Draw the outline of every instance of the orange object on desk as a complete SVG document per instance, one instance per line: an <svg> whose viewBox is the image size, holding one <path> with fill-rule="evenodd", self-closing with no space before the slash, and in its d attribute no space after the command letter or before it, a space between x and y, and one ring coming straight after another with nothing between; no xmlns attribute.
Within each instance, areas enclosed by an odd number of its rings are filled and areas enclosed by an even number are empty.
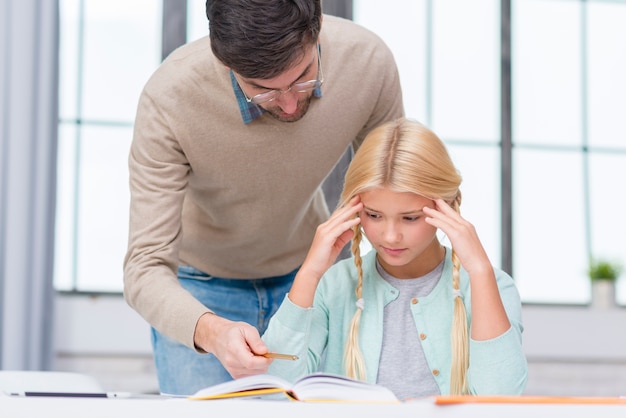
<svg viewBox="0 0 626 418"><path fill-rule="evenodd" d="M477 403L486 404L490 403L499 404L505 403L528 404L622 404L626 405L626 397L586 397L564 396L529 396L521 395L517 396L501 395L486 396L470 395L441 395L435 397L435 404L440 405L446 405L472 403Z"/></svg>

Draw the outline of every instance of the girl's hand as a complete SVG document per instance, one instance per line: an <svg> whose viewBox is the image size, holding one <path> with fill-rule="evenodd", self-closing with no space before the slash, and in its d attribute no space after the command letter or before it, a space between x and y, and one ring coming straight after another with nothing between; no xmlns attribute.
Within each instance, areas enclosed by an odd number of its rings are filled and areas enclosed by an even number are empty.
<svg viewBox="0 0 626 418"><path fill-rule="evenodd" d="M357 195L349 203L335 211L326 222L319 225L308 253L294 280L292 287L289 293L289 299L296 305L307 308L312 306L315 292L320 279L335 261L341 251L354 235L352 228L360 223L360 219L357 215L364 207Z"/></svg>
<svg viewBox="0 0 626 418"><path fill-rule="evenodd" d="M328 220L318 226L312 243L306 258L300 270L305 270L314 275L321 277L334 262L347 243L355 236L352 228L360 223L360 219L357 215L363 207L359 196L356 196L343 207L339 208L332 214Z"/></svg>
<svg viewBox="0 0 626 418"><path fill-rule="evenodd" d="M426 222L442 230L448 237L463 266L468 273L470 280L472 325L471 330L471 339L483 341L494 338L504 333L511 327L501 299L495 276L494 270L480 241L473 225L464 219L443 200L437 199L435 203L435 208L424 207L423 210L426 215Z"/></svg>
<svg viewBox="0 0 626 418"><path fill-rule="evenodd" d="M442 230L448 237L465 270L470 273L470 277L474 273L486 272L492 270L492 266L484 249L473 225L463 218L442 199L435 199L435 208L425 207L423 209L426 216L426 222Z"/></svg>

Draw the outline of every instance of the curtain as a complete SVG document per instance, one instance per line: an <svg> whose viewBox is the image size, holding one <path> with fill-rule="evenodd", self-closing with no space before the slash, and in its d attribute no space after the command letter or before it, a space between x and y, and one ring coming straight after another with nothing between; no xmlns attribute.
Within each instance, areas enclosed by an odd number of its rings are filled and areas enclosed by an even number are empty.
<svg viewBox="0 0 626 418"><path fill-rule="evenodd" d="M58 117L58 80L59 0L0 0L0 189L0 369L27 370L49 370L53 359L52 330L54 313L53 268L57 129Z"/></svg>

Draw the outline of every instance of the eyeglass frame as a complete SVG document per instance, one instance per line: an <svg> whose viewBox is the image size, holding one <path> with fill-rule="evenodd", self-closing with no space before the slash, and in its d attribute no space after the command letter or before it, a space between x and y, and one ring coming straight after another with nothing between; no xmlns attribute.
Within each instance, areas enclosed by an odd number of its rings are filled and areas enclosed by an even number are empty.
<svg viewBox="0 0 626 418"><path fill-rule="evenodd" d="M237 77L235 77L240 89L243 94L246 101L253 104L258 105L271 102L277 99L284 94L299 86L300 90L295 90L296 93L302 93L314 90L322 86L324 79L321 61L321 52L319 44L317 45L318 59L318 70L316 79L309 80L301 82L294 82L287 90L271 89L265 92L257 94L249 98L243 89ZM259 97L267 95L271 95L274 96L266 100L258 101ZM306 88L302 87L306 84Z"/></svg>

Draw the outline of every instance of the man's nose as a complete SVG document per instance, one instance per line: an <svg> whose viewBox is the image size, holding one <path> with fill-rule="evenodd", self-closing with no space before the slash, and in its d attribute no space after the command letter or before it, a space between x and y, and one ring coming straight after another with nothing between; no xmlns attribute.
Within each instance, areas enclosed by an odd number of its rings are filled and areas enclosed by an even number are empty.
<svg viewBox="0 0 626 418"><path fill-rule="evenodd" d="M298 103L298 97L297 93L291 89L287 91L283 91L281 95L276 100L276 102L280 107L284 113L288 114L292 114L296 111Z"/></svg>

